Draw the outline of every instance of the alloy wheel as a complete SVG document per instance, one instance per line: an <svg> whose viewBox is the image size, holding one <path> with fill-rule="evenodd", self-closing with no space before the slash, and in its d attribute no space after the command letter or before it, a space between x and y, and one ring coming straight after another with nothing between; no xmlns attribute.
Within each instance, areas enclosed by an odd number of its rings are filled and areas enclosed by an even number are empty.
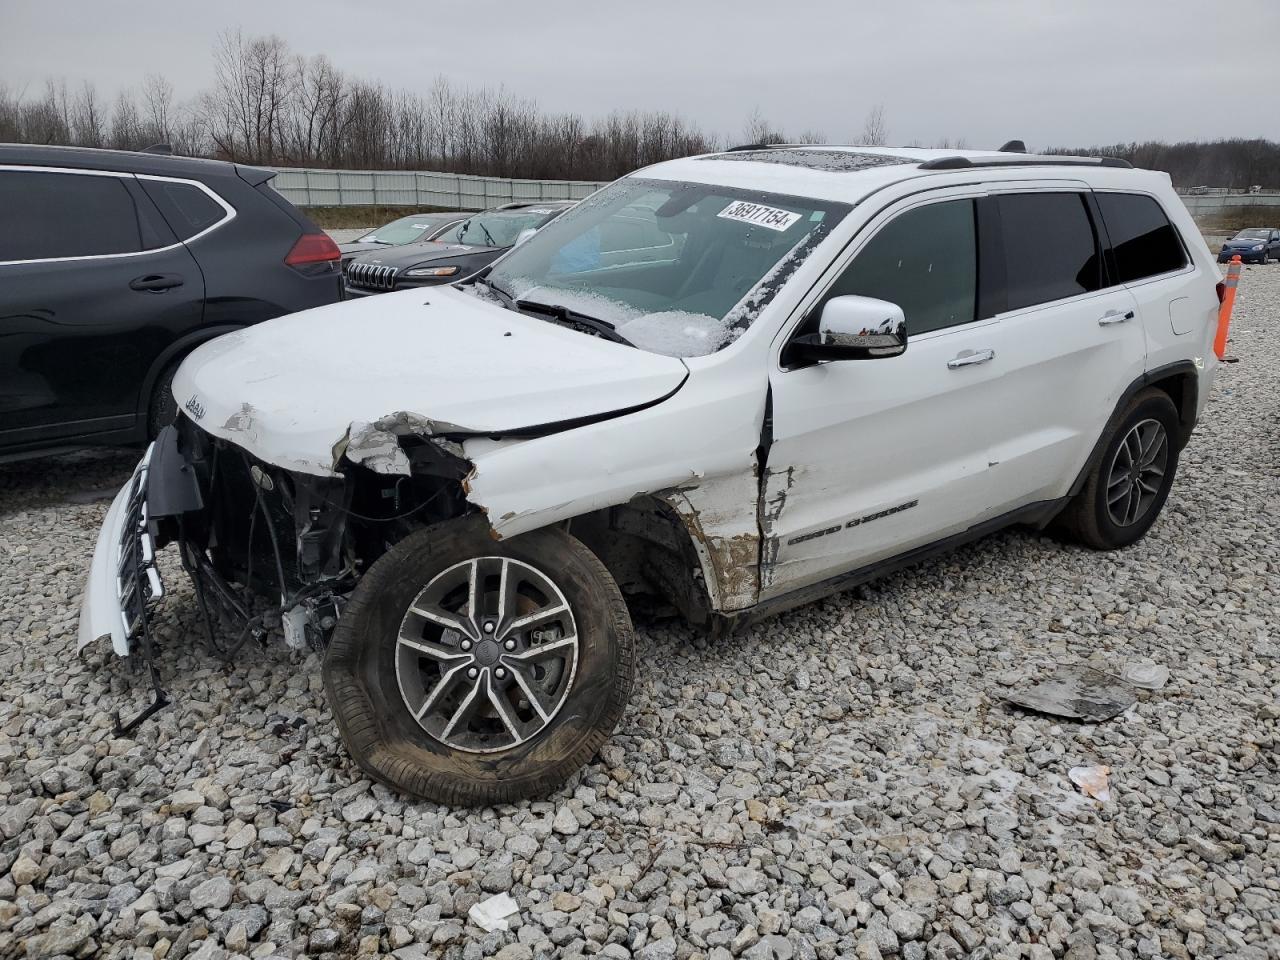
<svg viewBox="0 0 1280 960"><path fill-rule="evenodd" d="M1137 523L1149 512L1158 497L1168 465L1169 453L1168 435L1163 425L1155 419L1145 419L1131 428L1118 448L1112 460L1106 484L1106 500L1109 516L1117 526L1126 527Z"/></svg>
<svg viewBox="0 0 1280 960"><path fill-rule="evenodd" d="M579 642L572 610L562 591L548 575L529 564L506 557L488 556L457 563L438 574L419 592L403 617L396 641L396 673L401 696L414 719L429 736L452 749L480 753L508 750L538 735L558 713L573 686L579 655Z"/></svg>

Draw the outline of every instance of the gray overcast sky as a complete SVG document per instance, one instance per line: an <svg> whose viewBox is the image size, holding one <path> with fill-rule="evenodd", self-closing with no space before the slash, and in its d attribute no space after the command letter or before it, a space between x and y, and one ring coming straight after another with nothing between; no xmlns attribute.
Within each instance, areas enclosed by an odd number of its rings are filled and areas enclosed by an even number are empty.
<svg viewBox="0 0 1280 960"><path fill-rule="evenodd" d="M1196 139L1235 136L1280 138L1280 0L1242 0L1226 5L1200 0L929 0L872 3L854 0L657 0L634 4L561 0L471 2L290 0L0 0L0 84L37 94L48 76L91 81L109 97L154 71L169 77L180 99L194 95L211 82L211 48L221 30L239 27L247 34L277 33L298 53L324 53L350 74L424 92L439 73L462 85L500 85L537 101L543 109L597 116L614 107L671 110L730 140L737 140L753 107L790 134L817 128L835 143L855 138L871 105L884 103L890 144L964 137L971 146L994 146L1018 136L1033 146L1082 145L1144 139Z"/></svg>

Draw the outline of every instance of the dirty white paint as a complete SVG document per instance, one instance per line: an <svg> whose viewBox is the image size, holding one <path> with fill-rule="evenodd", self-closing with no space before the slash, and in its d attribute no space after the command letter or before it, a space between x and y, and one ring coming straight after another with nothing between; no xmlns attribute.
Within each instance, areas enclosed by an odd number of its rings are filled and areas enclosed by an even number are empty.
<svg viewBox="0 0 1280 960"><path fill-rule="evenodd" d="M911 164L879 166L855 173L754 162L688 159L647 168L644 176L834 199L852 204L852 211L805 259L742 335L717 353L681 360L591 337L444 287L382 295L295 314L215 341L193 353L175 378L174 396L202 428L284 468L324 476L352 460L384 473L405 473L409 465L397 442L404 435L471 434L451 451L468 461L465 496L487 516L495 537L513 536L649 494L671 504L692 537L715 610L734 611L969 526L992 514L990 489L999 412L1011 409L997 389L1018 344L1000 345L1000 364L951 372L946 363L962 346L979 349L1002 328L1000 319L917 336L903 358L784 370L778 356L789 333L875 228L881 212L918 202L923 190L935 197L1044 186L1047 180L1016 166L971 171L921 171ZM1182 228L1186 218L1165 177L1147 172L1073 167L1071 188L1124 189L1155 193ZM524 427L573 421L640 407L645 409L528 439L494 438ZM770 385L773 397L773 441L763 479L755 461ZM1210 297L1217 273L1202 244L1195 248L1197 296ZM941 152L893 150L894 155L930 160ZM1100 434L1102 421L1076 425L1081 436Z"/></svg>
<svg viewBox="0 0 1280 960"><path fill-rule="evenodd" d="M674 508L682 520L700 559L712 609L723 612L746 610L758 602L760 589L759 566L760 533L755 506L759 493L759 483L752 455L751 469L709 479L664 493L659 496Z"/></svg>
<svg viewBox="0 0 1280 960"><path fill-rule="evenodd" d="M676 390L688 375L681 360L649 353L579 333L440 286L350 301L289 315L219 338L195 350L180 367L172 386L177 403L207 432L241 446L258 458L291 470L324 476L335 473L335 452L358 460L365 448L381 469L398 472L402 466L386 443L398 431L377 426L395 420L422 425L427 433L459 431L491 434L616 411L652 402Z"/></svg>

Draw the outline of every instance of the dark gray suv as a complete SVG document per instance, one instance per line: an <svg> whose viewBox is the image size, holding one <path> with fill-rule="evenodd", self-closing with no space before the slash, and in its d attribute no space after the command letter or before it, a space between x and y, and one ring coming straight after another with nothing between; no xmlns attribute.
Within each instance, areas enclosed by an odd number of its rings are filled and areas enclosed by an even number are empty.
<svg viewBox="0 0 1280 960"><path fill-rule="evenodd" d="M0 143L0 429L0 459L84 445L141 443L174 417L174 403L168 386L180 361L197 345L221 334L292 312L340 300L339 250L330 238L269 186L273 171L220 162L146 153Z"/></svg>

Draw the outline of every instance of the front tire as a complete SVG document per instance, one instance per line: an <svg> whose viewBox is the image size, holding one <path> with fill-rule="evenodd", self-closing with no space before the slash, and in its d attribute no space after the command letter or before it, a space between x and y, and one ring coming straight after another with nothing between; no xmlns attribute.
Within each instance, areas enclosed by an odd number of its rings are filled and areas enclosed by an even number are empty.
<svg viewBox="0 0 1280 960"><path fill-rule="evenodd" d="M1146 388L1134 397L1109 432L1101 457L1089 472L1084 487L1068 506L1057 524L1069 537L1097 550L1114 550L1133 544L1144 536L1156 520L1167 498L1176 473L1179 450L1177 444L1180 428L1177 410L1167 393L1155 388Z"/></svg>
<svg viewBox="0 0 1280 960"><path fill-rule="evenodd" d="M629 614L611 574L581 542L560 529L545 529L500 542L492 539L486 522L475 517L451 521L405 538L371 567L352 593L327 652L324 665L325 689L343 740L358 765L371 776L411 795L451 805L487 805L543 796L560 786L595 754L619 722L630 694L634 669L634 636Z"/></svg>

